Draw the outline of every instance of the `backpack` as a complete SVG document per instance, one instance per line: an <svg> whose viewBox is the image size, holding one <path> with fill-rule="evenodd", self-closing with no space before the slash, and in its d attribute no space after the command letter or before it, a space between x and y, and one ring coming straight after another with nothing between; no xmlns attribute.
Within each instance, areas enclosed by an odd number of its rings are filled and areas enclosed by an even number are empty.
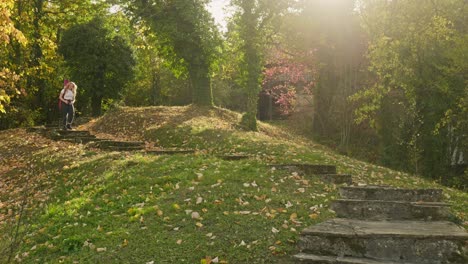
<svg viewBox="0 0 468 264"><path fill-rule="evenodd" d="M58 102L58 108L60 112L62 108L62 102L59 97ZM64 79L64 86L63 84L64 88L69 82L69 81L68 79Z"/></svg>

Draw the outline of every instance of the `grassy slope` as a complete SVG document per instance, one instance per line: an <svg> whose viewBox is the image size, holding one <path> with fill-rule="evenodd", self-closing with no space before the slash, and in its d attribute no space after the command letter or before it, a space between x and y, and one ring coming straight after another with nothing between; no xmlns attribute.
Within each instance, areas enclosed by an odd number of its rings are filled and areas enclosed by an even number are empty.
<svg viewBox="0 0 468 264"><path fill-rule="evenodd" d="M0 262L9 256L8 245L18 219L22 222L18 237L23 239L16 257L27 263L152 263L209 263L209 259L217 257L220 263L290 263L289 255L295 253L295 243L299 232L308 225L315 224L333 216L328 209L329 202L337 197L337 187L303 177L294 172L273 170L266 164L306 162L337 165L339 172L352 174L355 182L370 184L382 184L411 188L431 187L442 188L455 213L454 221L466 222L468 218L468 193L443 187L416 177L358 161L332 153L325 148L266 124L260 124L260 132L243 132L236 127L240 115L221 109L208 110L190 107L122 108L83 126L101 137L145 141L153 148L194 148L199 151L194 155L154 156L141 153L106 152L64 142L55 142L23 130L0 131L0 227L2 236ZM217 156L225 153L239 153L252 155L251 159L239 161L224 161ZM25 204L23 214L19 217L21 204Z"/></svg>

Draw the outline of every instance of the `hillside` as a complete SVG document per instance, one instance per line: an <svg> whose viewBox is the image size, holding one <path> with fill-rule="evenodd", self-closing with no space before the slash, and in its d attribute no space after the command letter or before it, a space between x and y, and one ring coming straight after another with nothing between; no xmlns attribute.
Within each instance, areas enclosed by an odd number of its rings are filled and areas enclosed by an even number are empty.
<svg viewBox="0 0 468 264"><path fill-rule="evenodd" d="M141 152L108 152L79 144L51 140L36 133L20 129L0 131L0 253L0 263L9 259L24 263L275 263L291 263L289 256L296 252L295 245L298 233L306 227L334 216L328 208L330 201L338 197L337 186L325 184L292 171L283 171L267 165L283 163L307 163L336 165L339 172L352 174L354 183L362 185L387 185L410 188L442 188L453 210L453 221L468 227L468 194L411 175L351 159L332 152L326 148L272 125L260 123L260 132L245 132L237 126L240 114L222 109L207 109L189 106L179 107L118 108L97 119L82 125L78 129L86 129L101 138L145 141L147 146L154 149L196 149L195 155L151 155ZM223 154L237 154L250 155L249 159L230 161L219 158Z"/></svg>

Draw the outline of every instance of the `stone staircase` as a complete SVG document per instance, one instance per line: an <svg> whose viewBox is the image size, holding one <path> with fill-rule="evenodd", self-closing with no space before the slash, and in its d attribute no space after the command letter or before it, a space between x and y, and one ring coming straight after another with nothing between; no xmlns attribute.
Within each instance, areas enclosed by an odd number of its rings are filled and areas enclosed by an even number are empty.
<svg viewBox="0 0 468 264"><path fill-rule="evenodd" d="M49 130L46 132L49 137L54 140L59 140L66 141L74 143L81 143L85 144L86 143L99 141L100 139L96 138L96 136L91 134L89 131L81 130L60 130L52 129L54 130Z"/></svg>
<svg viewBox="0 0 468 264"><path fill-rule="evenodd" d="M308 177L314 178L318 178L322 181L326 183L333 184L346 184L350 185L352 183L352 179L351 175L345 174L338 174L337 171L336 166L332 165L312 164L272 164L268 166L278 169L284 170L300 172L302 174Z"/></svg>
<svg viewBox="0 0 468 264"><path fill-rule="evenodd" d="M332 208L338 217L310 227L302 231L298 243L300 253L294 256L298 263L379 264L413 263L432 264L452 263L463 264L468 263L468 233L462 228L447 220L451 217L448 205L442 202L442 191L438 189L404 189L376 186L366 187L340 187L340 194L342 198L332 203Z"/></svg>
<svg viewBox="0 0 468 264"><path fill-rule="evenodd" d="M88 144L87 147L97 148L112 151L143 151L148 154L161 155L190 154L194 153L194 150L186 149L156 149L146 148L145 142L139 141L121 141L97 138L96 136L85 130L65 130L57 129L55 125L53 126L43 126L31 127L26 130L29 132L36 132L54 140L68 141L73 143Z"/></svg>

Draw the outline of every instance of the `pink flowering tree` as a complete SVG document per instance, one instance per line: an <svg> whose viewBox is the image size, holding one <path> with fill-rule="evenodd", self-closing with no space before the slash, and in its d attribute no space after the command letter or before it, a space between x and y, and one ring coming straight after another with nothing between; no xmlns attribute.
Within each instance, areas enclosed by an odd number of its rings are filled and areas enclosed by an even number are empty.
<svg viewBox="0 0 468 264"><path fill-rule="evenodd" d="M281 115L289 115L294 111L298 96L302 97L306 100L311 101L312 97L312 88L314 87L315 71L314 67L310 66L313 56L313 52L307 52L293 56L281 51L275 50L271 55L264 71L264 76L262 84L262 92L270 96L278 108Z"/></svg>

